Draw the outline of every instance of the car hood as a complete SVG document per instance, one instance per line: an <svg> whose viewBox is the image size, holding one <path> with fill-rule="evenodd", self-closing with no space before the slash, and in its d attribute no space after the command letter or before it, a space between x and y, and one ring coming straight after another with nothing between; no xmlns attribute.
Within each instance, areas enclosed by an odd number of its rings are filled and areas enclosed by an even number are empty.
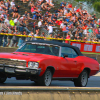
<svg viewBox="0 0 100 100"><path fill-rule="evenodd" d="M14 52L12 53L0 53L0 58L14 59L22 60L31 61L38 61L49 58L55 57L57 56L43 54L33 53L19 52Z"/></svg>

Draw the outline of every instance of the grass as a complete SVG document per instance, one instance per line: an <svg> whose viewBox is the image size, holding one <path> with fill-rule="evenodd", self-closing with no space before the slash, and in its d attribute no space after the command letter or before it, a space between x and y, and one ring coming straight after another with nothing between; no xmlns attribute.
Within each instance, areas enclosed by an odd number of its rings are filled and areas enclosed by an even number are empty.
<svg viewBox="0 0 100 100"><path fill-rule="evenodd" d="M98 54L99 56L100 53L96 53L90 52L81 52L84 54Z"/></svg>

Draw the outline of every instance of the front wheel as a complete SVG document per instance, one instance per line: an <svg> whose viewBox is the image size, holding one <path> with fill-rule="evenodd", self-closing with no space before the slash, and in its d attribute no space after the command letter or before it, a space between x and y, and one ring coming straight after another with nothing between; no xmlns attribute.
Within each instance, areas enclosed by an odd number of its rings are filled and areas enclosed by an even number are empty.
<svg viewBox="0 0 100 100"><path fill-rule="evenodd" d="M74 84L75 86L84 87L87 85L88 79L88 73L85 69L79 76L77 80L76 78L74 81Z"/></svg>
<svg viewBox="0 0 100 100"><path fill-rule="evenodd" d="M44 72L43 76L39 77L38 82L39 85L48 86L51 84L52 78L52 73L50 69L47 69L45 73Z"/></svg>

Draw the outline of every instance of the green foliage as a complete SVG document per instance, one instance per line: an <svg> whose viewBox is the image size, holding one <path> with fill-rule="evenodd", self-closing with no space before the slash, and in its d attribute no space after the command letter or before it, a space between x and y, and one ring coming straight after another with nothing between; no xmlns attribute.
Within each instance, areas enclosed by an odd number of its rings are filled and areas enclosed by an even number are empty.
<svg viewBox="0 0 100 100"><path fill-rule="evenodd" d="M100 12L100 2L95 2L93 5L95 9L99 12Z"/></svg>
<svg viewBox="0 0 100 100"><path fill-rule="evenodd" d="M74 0L78 2L80 1L89 2L87 3L92 3L96 11L97 10L99 13L100 11L100 0Z"/></svg>
<svg viewBox="0 0 100 100"><path fill-rule="evenodd" d="M81 1L85 1L83 0L74 0L78 2Z"/></svg>
<svg viewBox="0 0 100 100"><path fill-rule="evenodd" d="M78 2L81 1L92 2L90 3L100 2L100 0L74 0Z"/></svg>

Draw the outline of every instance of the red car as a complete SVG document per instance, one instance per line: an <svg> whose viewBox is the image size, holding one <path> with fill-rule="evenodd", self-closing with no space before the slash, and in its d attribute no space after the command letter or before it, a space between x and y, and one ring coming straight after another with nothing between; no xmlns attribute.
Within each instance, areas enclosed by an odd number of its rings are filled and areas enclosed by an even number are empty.
<svg viewBox="0 0 100 100"><path fill-rule="evenodd" d="M9 53L0 53L0 83L1 83L5 82L7 78L16 77L16 79L29 79L35 82L40 85L49 86L51 83L52 79L61 80L69 80L73 81L75 86L79 86L83 87L87 85L88 79L91 76L96 74L99 70L99 63L95 60L91 58L84 56L77 47L72 46L68 44L53 41L35 40L34 41L30 41L23 43L21 47L18 48L15 52Z"/></svg>

